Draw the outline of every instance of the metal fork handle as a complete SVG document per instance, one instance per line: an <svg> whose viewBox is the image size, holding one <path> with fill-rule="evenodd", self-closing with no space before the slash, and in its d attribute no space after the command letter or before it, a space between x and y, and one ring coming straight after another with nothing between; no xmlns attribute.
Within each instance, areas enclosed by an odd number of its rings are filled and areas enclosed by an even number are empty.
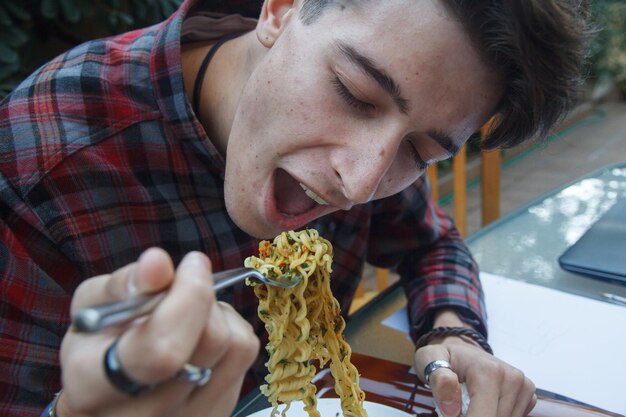
<svg viewBox="0 0 626 417"><path fill-rule="evenodd" d="M166 296L167 291L140 296L129 299L114 302L80 309L73 315L72 320L73 327L75 331L88 333L96 332L105 328L132 320L150 313L162 300ZM213 274L214 284L213 288L216 293L239 283L248 277L252 276L257 277L262 276L258 271L252 268L246 268L242 267L218 272Z"/></svg>

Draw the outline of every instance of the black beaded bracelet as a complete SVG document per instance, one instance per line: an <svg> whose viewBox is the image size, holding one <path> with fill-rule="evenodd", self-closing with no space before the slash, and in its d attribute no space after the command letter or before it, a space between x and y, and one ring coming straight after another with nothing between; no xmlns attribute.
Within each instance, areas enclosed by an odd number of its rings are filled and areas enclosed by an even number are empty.
<svg viewBox="0 0 626 417"><path fill-rule="evenodd" d="M493 350L483 335L475 330L463 327L436 327L419 338L416 345L416 350L430 343L433 339L440 338L444 338L450 336L457 336L462 338L467 337L477 344L487 352L493 355Z"/></svg>

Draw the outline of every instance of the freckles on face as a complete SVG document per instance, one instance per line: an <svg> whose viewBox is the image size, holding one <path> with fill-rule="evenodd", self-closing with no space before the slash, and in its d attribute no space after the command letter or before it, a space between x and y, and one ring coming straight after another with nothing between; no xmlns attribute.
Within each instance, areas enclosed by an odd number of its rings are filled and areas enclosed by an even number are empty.
<svg viewBox="0 0 626 417"><path fill-rule="evenodd" d="M457 44L467 41L451 23L441 22L434 25L424 10L408 5L415 0L374 3L375 15L383 18L368 16L344 16L333 7L315 24L305 27L293 26L285 32L254 72L239 102L239 113L234 123L227 154L227 175L230 183L237 186L228 189L232 202L228 212L236 213L236 223L247 232L252 225L277 223L267 216L270 201L284 195L287 185L301 183L337 208L344 209L352 203L385 197L397 193L415 181L423 173L416 166L423 166L412 155L406 137L419 149L429 130L442 130L453 139L467 137L489 110L485 104L495 100L481 91L490 89L477 74L485 72L471 51L461 51ZM372 61L399 86L401 101L379 86L373 78L364 74L336 48L337 42L346 44ZM341 95L333 82L337 77L358 100L377 110L368 112ZM446 152L446 148L429 146L422 159L431 162ZM406 111L398 110L398 102L409 103ZM277 190L275 178L292 178L279 181L283 190ZM287 204L273 204L282 208Z"/></svg>
<svg viewBox="0 0 626 417"><path fill-rule="evenodd" d="M296 113L299 120L303 122L307 122L307 123L311 121L311 117L309 109L306 103L302 100L298 100L296 109L295 112L292 106L290 109L291 114Z"/></svg>

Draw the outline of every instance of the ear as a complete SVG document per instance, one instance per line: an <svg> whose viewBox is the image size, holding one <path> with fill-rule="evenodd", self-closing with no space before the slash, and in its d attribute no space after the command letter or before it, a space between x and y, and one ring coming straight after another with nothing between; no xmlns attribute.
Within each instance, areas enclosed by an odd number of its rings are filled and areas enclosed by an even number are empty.
<svg viewBox="0 0 626 417"><path fill-rule="evenodd" d="M262 44L267 48L271 48L274 44L289 22L296 13L296 6L297 0L265 0L259 18L256 28L257 37Z"/></svg>

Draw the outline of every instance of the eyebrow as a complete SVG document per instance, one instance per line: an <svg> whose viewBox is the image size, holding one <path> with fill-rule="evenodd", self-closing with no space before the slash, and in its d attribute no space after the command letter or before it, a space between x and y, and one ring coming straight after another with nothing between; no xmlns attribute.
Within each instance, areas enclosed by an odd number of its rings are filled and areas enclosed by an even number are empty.
<svg viewBox="0 0 626 417"><path fill-rule="evenodd" d="M372 60L362 54L352 47L340 41L335 41L336 45L340 53L376 81L379 86L389 94L400 111L404 114L408 114L408 100L407 100L401 96L400 89L393 79L384 71L378 68Z"/></svg>

